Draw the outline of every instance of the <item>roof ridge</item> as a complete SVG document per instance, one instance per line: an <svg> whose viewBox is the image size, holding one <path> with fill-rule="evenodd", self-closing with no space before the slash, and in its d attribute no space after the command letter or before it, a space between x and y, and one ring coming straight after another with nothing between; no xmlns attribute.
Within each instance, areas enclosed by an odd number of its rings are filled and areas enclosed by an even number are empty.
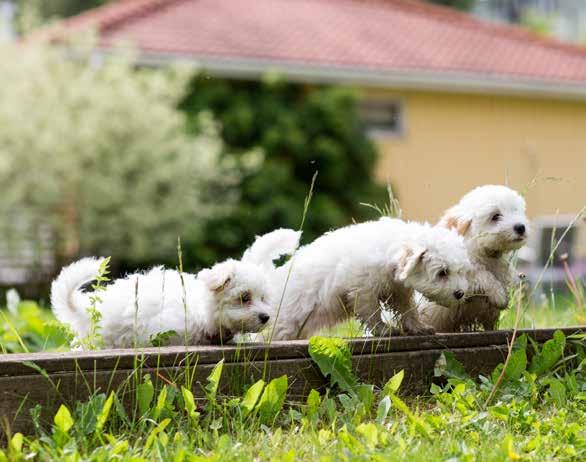
<svg viewBox="0 0 586 462"><path fill-rule="evenodd" d="M422 0L357 0L376 3L392 3L404 9L417 10L425 12L429 12L437 17L439 16L443 19L451 20L452 23L457 22L456 26L466 28L478 28L480 32L494 36L495 31L505 35L506 38L527 43L532 43L572 55L580 55L580 57L586 57L586 47L568 42L564 42L554 37L545 37L516 25L497 23L482 20L470 14L443 5L435 4Z"/></svg>

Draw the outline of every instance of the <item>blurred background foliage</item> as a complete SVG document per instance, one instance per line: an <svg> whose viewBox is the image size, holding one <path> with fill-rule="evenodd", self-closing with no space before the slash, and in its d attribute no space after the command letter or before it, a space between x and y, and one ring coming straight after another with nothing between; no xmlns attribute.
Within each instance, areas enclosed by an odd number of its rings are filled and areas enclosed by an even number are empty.
<svg viewBox="0 0 586 462"><path fill-rule="evenodd" d="M201 227L208 218L222 212L232 202L227 195L222 201L211 201L209 192L235 181L234 172L221 166L219 156L223 148L217 133L217 125L205 111L191 117L197 120L200 128L197 134L186 133L186 115L176 109L184 94L191 75L186 71L137 69L131 57L121 55L96 63L79 48L76 60L66 60L59 51L38 47L24 49L6 47L0 55L0 74L5 77L0 93L0 182L4 186L0 209L3 217L14 217L3 223L4 247L7 235L13 236L14 261L25 258L27 242L38 232L26 233L32 229L43 229L53 243L57 266L81 255L112 255L114 261L130 266L170 259L176 252L177 238L189 229ZM13 228L11 233L4 233L6 227Z"/></svg>
<svg viewBox="0 0 586 462"><path fill-rule="evenodd" d="M359 203L364 202L381 203L385 198L385 188L374 182L376 150L365 134L358 117L357 95L347 89L331 87L309 87L284 82L276 78L267 78L260 82L251 82L215 79L201 74L192 81L188 94L180 106L188 116L189 129L193 134L200 131L200 111L210 111L219 123L219 133L225 148L224 155L232 157L240 171L240 181L232 187L241 196L230 214L208 221L201 233L191 233L185 250L189 264L208 265L216 260L238 255L253 240L254 236L280 227L299 228L303 216L304 200L308 194L313 175L318 172L314 195L304 227L304 240L307 241L330 229L373 216L373 212Z"/></svg>
<svg viewBox="0 0 586 462"><path fill-rule="evenodd" d="M112 255L114 276L157 264L178 265L177 239L181 237L185 269L193 271L230 257L238 258L256 236L280 227L299 228L304 214L304 205L316 172L315 192L303 227L305 243L331 229L376 216L376 212L361 203L382 204L386 199L386 187L375 182L374 171L377 153L359 118L357 93L341 87L294 85L271 75L258 82L217 79L175 68L155 69L135 67L131 53L98 59L89 52L91 45L76 44L76 60L63 59L59 51L30 45L25 52L9 45L1 51L0 71L7 78L0 91L0 145L6 154L0 157L0 180L4 186L0 213L18 218L4 221L2 234L11 238L1 244L7 267L28 264L40 284L25 293L43 297L46 283L63 264L84 255Z"/></svg>

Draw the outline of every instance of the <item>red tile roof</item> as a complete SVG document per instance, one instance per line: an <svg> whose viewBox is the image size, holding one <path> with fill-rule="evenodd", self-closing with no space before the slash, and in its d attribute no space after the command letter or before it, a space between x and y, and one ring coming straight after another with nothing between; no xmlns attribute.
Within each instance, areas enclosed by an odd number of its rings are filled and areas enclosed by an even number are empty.
<svg viewBox="0 0 586 462"><path fill-rule="evenodd" d="M430 83L455 78L454 84L476 80L497 82L500 87L518 87L527 83L541 85L555 92L556 84L578 89L586 94L586 49L533 35L518 28L485 23L457 11L414 0L120 0L65 21L66 30L95 26L100 32L100 47L108 48L120 41L131 42L148 58L194 59L235 71L239 68L301 68L309 75L327 72L334 81L337 75L357 79L370 76L381 80L399 75L408 83L410 77L416 86L418 81Z"/></svg>

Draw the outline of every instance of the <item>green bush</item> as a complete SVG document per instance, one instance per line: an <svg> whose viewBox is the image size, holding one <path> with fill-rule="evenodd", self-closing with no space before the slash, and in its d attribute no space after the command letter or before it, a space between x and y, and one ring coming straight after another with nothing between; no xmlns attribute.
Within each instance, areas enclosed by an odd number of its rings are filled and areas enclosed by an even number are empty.
<svg viewBox="0 0 586 462"><path fill-rule="evenodd" d="M228 81L201 75L193 80L190 90L181 107L187 114L191 129L195 134L200 131L199 116L201 111L211 111L220 124L220 135L224 144L224 158L234 163L241 172L241 180L233 187L240 197L238 205L232 213L210 221L200 234L193 234L185 247L188 264L209 264L217 260L238 254L258 235L280 227L298 228L302 218L305 199L315 172L319 172L304 229L304 238L306 242L326 231L374 215L361 202L383 202L385 197L385 188L374 183L373 170L376 159L376 149L365 135L358 116L356 95L349 90L337 87L312 87L285 83L277 79L266 79L260 82Z"/></svg>
<svg viewBox="0 0 586 462"><path fill-rule="evenodd" d="M228 175L218 166L221 143L215 132L215 123L208 117L199 118L202 129L196 137L185 132L185 114L176 110L192 75L172 69L161 70L137 69L132 59L121 54L98 62L92 61L90 48L73 46L79 60L65 60L59 50L33 46L0 48L0 73L2 80L0 91L0 182L3 186L0 201L0 213L2 217L17 216L14 220L4 220L3 234L14 238L2 244L18 250L23 229L48 228L55 239L58 261L66 261L82 255L113 255L113 262L125 262L130 265L176 258L177 236L203 223L217 209L202 197L217 183L224 183Z"/></svg>

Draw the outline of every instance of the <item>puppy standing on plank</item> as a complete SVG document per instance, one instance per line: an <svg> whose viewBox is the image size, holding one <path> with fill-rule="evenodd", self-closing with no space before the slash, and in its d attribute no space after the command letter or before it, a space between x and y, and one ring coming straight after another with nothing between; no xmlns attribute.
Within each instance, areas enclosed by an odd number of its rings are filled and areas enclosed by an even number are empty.
<svg viewBox="0 0 586 462"><path fill-rule="evenodd" d="M413 289L417 289L431 298L447 305L457 305L467 291L466 272L471 269L463 239L452 230L415 223L407 223L398 219L382 218L376 221L352 225L330 232L298 250L292 259L271 273L271 304L276 311L272 315L275 320L273 339L307 338L320 329L332 326L356 314L377 335L386 331L380 319L380 300L385 301L401 315L402 328L409 334L432 334L434 330L419 320L417 310L412 301Z"/></svg>
<svg viewBox="0 0 586 462"><path fill-rule="evenodd" d="M526 243L529 229L528 222L525 212L525 201L517 192L507 187L498 185L487 185L476 188L463 196L459 203L447 211L439 221L438 226L457 230L464 238L473 269L469 280L471 296L455 309L423 299L418 306L421 318L440 332L452 332L472 330L480 326L487 330L493 330L497 327L500 311L508 307L508 291L518 279L510 263L510 257L513 251L519 249Z"/></svg>
<svg viewBox="0 0 586 462"><path fill-rule="evenodd" d="M270 318L270 308L267 303L268 293L266 270L243 257L243 261L229 260L218 264L195 275L157 267L145 273L137 273L115 281L97 294L101 300L95 308L101 313L100 331L105 348L121 348L137 346L149 346L151 339L159 333L174 331L173 335L168 339L171 345L197 345L228 342L237 332L257 332L263 328ZM85 258L63 269L52 285L51 300L54 313L61 322L69 324L79 339L86 337L91 326L90 316L87 310L90 306L90 293L81 292L81 287L97 277L103 259ZM287 235L280 239L257 239L255 252L269 260L293 251L298 241L298 236Z"/></svg>

